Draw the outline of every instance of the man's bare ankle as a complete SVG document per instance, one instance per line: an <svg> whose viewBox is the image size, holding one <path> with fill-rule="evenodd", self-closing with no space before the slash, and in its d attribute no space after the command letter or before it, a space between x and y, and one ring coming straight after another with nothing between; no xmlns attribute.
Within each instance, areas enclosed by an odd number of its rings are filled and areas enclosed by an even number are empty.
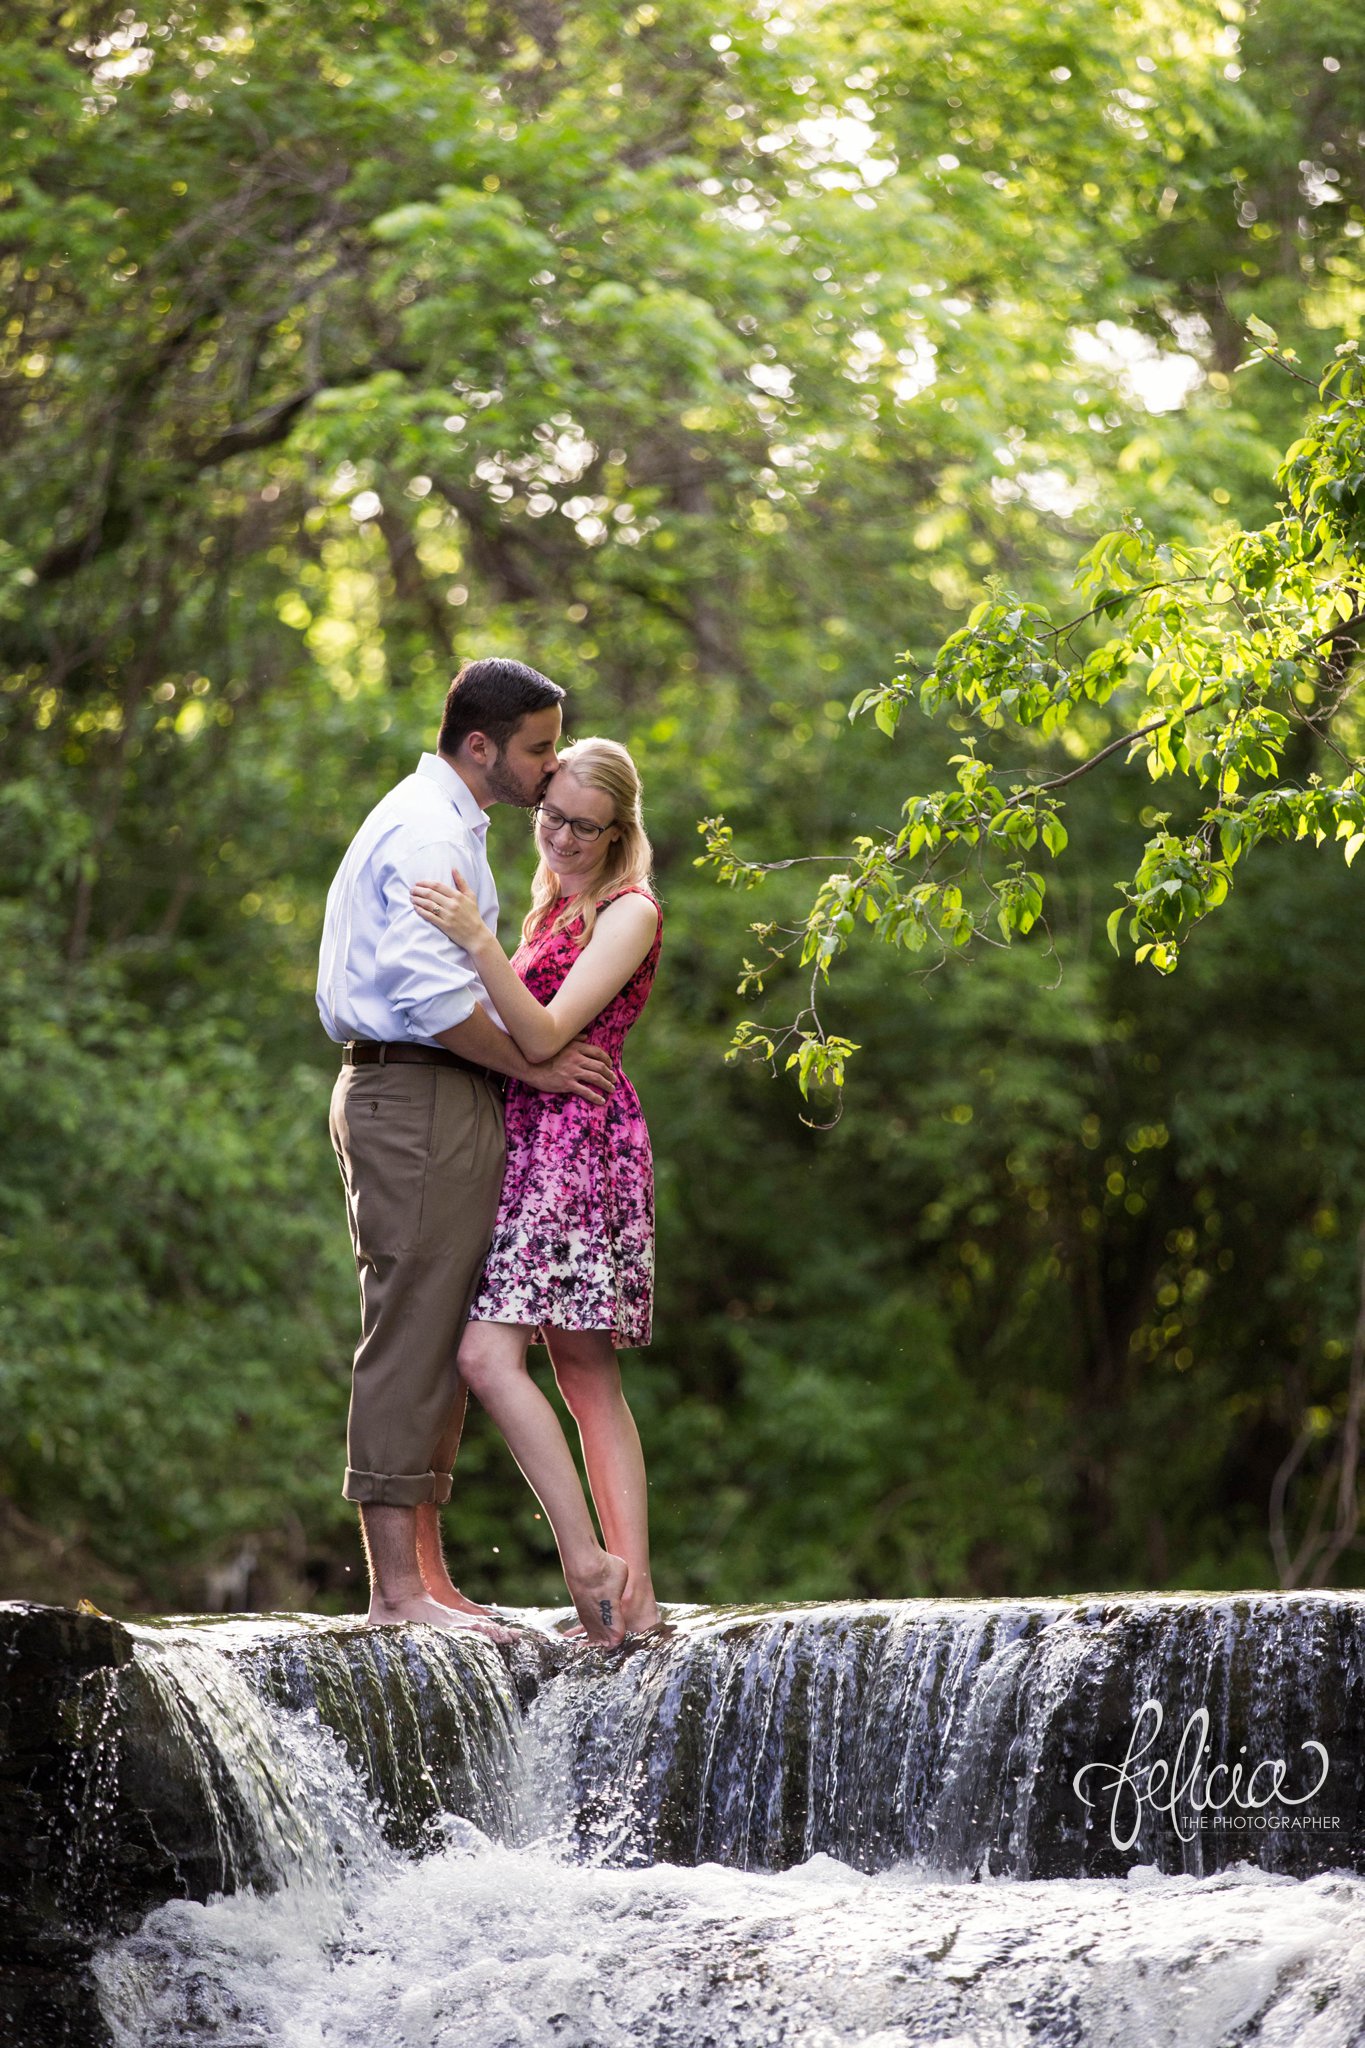
<svg viewBox="0 0 1365 2048"><path fill-rule="evenodd" d="M475 1615L487 1615L493 1611L488 1605L474 1601L459 1590L447 1576L439 1581L427 1581L425 1589L431 1598L455 1611Z"/></svg>
<svg viewBox="0 0 1365 2048"><path fill-rule="evenodd" d="M371 1588L370 1609L396 1610L427 1597L427 1589L419 1578L411 1585L379 1587Z"/></svg>

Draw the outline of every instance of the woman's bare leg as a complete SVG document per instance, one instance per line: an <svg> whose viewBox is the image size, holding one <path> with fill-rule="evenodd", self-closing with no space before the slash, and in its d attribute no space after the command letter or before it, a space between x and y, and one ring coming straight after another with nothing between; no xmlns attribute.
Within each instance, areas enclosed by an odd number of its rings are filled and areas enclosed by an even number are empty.
<svg viewBox="0 0 1365 2048"><path fill-rule="evenodd" d="M611 1646L620 1642L627 1630L621 1604L628 1580L628 1564L599 1545L574 1463L555 1410L525 1369L530 1332L526 1327L489 1322L469 1323L459 1353L460 1370L466 1382L498 1427L548 1518L558 1546L568 1589L590 1641Z"/></svg>
<svg viewBox="0 0 1365 2048"><path fill-rule="evenodd" d="M626 1627L633 1632L654 1627L660 1619L652 1584L649 1554L647 1478L639 1434L623 1392L617 1356L606 1331L545 1330L559 1389L578 1426L592 1495L607 1547L626 1560L630 1574L623 1599Z"/></svg>

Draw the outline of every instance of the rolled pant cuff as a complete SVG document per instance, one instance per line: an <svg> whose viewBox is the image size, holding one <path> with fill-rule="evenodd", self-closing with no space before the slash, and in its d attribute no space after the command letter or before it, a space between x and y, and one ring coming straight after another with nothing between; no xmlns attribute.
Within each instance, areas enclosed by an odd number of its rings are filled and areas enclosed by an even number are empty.
<svg viewBox="0 0 1365 2048"><path fill-rule="evenodd" d="M342 1497L355 1504L413 1507L430 1503L441 1504L450 1498L452 1475L431 1470L413 1474L387 1474L370 1472L347 1467Z"/></svg>

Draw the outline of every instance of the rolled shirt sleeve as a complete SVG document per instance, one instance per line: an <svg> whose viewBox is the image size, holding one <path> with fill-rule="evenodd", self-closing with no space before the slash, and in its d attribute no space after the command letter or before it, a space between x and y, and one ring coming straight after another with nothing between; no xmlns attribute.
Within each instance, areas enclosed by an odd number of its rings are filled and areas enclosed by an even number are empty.
<svg viewBox="0 0 1365 2048"><path fill-rule="evenodd" d="M469 881L474 867L472 852L453 833L451 838L396 852L379 877L387 917L376 951L374 976L377 990L405 1018L412 1038L431 1040L469 1017L485 992L468 954L414 910L409 890L416 881L449 882L454 867Z"/></svg>

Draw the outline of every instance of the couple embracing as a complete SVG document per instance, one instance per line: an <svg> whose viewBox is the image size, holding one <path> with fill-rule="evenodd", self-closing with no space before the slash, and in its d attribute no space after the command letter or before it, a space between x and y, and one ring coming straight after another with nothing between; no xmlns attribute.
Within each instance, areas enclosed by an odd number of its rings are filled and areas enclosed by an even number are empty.
<svg viewBox="0 0 1365 2048"><path fill-rule="evenodd" d="M358 1504L371 1580L369 1618L502 1633L449 1579L439 1529L471 1387L505 1438L552 1526L568 1587L588 1640L609 1645L659 1622L649 1568L646 1477L638 1433L622 1392L616 1349L649 1342L653 1275L653 1178L648 1134L633 1090L619 1068L624 1037L646 1003L659 955L662 916L652 893L637 771L624 747L591 737L560 748L563 689L516 660L467 662L448 690L436 750L379 802L352 841L328 895L317 994L324 1027L344 1047L330 1115L360 1283L362 1331L354 1362L344 1497ZM498 801L533 810L539 862L519 948L510 960L497 940L498 896L486 854L487 809ZM560 1391L577 1424L603 1542L599 1541L557 1413L526 1369L531 1342L546 1343Z"/></svg>

